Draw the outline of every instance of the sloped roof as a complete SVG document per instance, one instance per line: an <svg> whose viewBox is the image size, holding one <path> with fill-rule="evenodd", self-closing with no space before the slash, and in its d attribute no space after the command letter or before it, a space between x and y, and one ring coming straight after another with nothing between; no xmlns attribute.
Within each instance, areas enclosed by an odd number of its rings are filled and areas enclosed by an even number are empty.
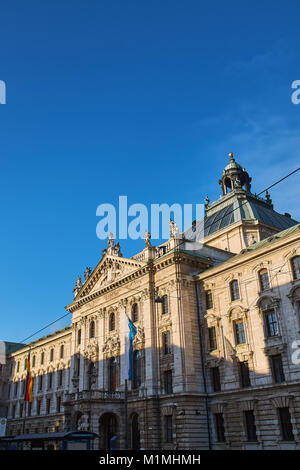
<svg viewBox="0 0 300 470"><path fill-rule="evenodd" d="M279 213L273 210L272 206L264 202L259 198L249 193L244 199L232 198L225 207L223 206L219 211L215 211L210 215L205 216L202 220L198 221L194 230L190 227L185 233L185 237L190 240L198 240L211 235L227 227L236 222L245 220L249 221L256 220L271 226L281 231L298 224L298 222L290 217Z"/></svg>

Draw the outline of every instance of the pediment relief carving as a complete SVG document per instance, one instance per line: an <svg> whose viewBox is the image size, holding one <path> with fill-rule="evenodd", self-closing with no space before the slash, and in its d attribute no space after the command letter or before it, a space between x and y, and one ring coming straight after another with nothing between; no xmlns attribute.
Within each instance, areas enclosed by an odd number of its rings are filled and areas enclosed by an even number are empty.
<svg viewBox="0 0 300 470"><path fill-rule="evenodd" d="M90 282L90 289L88 285L87 288L81 295L84 296L97 291L106 286L137 270L140 266L140 264L129 262L122 259L107 257L99 269L95 274L91 280L95 280L93 284Z"/></svg>

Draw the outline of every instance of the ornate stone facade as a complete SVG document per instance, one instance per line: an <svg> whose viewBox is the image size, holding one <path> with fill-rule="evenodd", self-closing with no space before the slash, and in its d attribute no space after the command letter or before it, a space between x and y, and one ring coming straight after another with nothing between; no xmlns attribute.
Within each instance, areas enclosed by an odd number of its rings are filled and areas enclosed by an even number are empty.
<svg viewBox="0 0 300 470"><path fill-rule="evenodd" d="M231 156L220 181L223 196L213 204L206 200L206 217L200 224L204 230L204 244L200 246L197 239L191 240L190 233L178 234L177 226L170 219L170 239L158 247L151 246L149 233L145 234L145 249L131 258L124 258L112 235L95 270L86 269L84 279L78 276L72 303L65 308L72 313L72 324L66 328L31 343L31 365L34 381L32 406L25 408L23 399L26 374L25 363L29 347L25 346L7 355L6 362L1 369L1 406L8 418L8 435L59 430L90 430L100 435L95 446L109 449L111 437L117 436L117 446L125 448L127 435L129 448L154 449L257 449L300 448L300 366L295 359L293 346L300 338L300 226L289 217L274 212L269 195L266 200L251 194L250 176ZM125 430L125 339L128 329L127 314L138 329L134 343L134 380L128 382L128 428ZM194 225L192 230L197 234L198 226ZM240 216L231 216L232 210Z"/></svg>

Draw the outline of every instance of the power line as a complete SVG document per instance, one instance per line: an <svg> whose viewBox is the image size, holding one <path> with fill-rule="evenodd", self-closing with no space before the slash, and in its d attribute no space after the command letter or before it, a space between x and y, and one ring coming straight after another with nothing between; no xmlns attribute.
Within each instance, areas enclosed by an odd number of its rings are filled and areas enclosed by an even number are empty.
<svg viewBox="0 0 300 470"><path fill-rule="evenodd" d="M44 327L40 329L23 340L20 342L22 343L48 328L60 320L71 314L71 312L68 312L68 313L60 317L54 321ZM295 173L300 170L299 166L298 168L294 170L287 175L283 177L257 194L257 196L267 191L271 188L275 186L289 177ZM226 216L227 216L247 203L247 200L243 202L242 201L241 205L233 209L226 214ZM214 219L212 223L205 226L208 228L220 219ZM183 240L177 245L176 249L178 249L180 245L184 243L189 240ZM140 290L139 288L135 289L128 289L127 287L127 291L135 291ZM165 253L166 254L168 253L173 250L170 250Z"/></svg>
<svg viewBox="0 0 300 470"><path fill-rule="evenodd" d="M42 328L37 331L21 341L19 342L22 343L26 341L36 335L42 331L43 331L57 322L62 319L71 314L71 312L68 312L68 313L60 317L54 321Z"/></svg>

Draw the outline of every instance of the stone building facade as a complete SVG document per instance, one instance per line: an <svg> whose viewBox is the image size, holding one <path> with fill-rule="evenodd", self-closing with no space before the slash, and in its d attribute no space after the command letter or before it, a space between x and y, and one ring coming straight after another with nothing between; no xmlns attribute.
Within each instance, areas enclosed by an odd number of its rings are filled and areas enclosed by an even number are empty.
<svg viewBox="0 0 300 470"><path fill-rule="evenodd" d="M1 378L1 405L8 419L7 434L12 435L81 429L96 432L99 436L95 445L101 449L108 449L114 436L118 448L165 449L253 449L300 448L300 368L296 348L300 330L300 225L288 215L275 212L269 193L262 199L251 192L251 178L231 155L220 179L222 196L211 205L207 197L204 219L193 224L192 228L179 236L175 223L170 222L170 239L159 247L152 246L149 237L145 236L145 249L131 258L122 257L119 244L111 237L100 261L94 270L87 268L83 281L78 277L72 303L65 308L73 314L70 326L26 345L7 355ZM134 342L134 380L128 382L128 393L125 401L125 342L128 326L127 314L135 324L137 332ZM24 393L26 374L26 359L30 349L34 402L25 408Z"/></svg>

